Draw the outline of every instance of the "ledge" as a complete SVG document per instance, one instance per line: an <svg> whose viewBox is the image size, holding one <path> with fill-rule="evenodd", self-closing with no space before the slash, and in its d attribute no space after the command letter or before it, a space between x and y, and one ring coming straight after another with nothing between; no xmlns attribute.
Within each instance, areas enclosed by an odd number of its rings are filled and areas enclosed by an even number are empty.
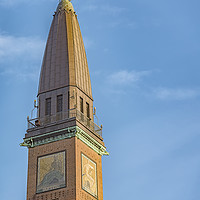
<svg viewBox="0 0 200 200"><path fill-rule="evenodd" d="M67 139L74 137L76 137L92 149L97 153L102 156L103 155L108 155L110 154L106 151L106 147L100 143L88 134L79 127L77 126L72 126L74 127L70 127L56 131L50 132L44 134L38 135L32 137L24 138L24 142L20 144L20 146L24 146L29 148L33 148L39 146L51 143L62 140Z"/></svg>

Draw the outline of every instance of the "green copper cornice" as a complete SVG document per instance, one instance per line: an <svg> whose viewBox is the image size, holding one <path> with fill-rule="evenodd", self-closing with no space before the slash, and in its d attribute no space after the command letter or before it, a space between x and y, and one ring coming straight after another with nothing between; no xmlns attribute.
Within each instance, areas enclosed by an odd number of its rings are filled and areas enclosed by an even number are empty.
<svg viewBox="0 0 200 200"><path fill-rule="evenodd" d="M96 152L100 155L109 155L109 153L107 152L105 147L95 140L95 139L85 132L80 128L77 125L76 127L76 137L86 144Z"/></svg>
<svg viewBox="0 0 200 200"><path fill-rule="evenodd" d="M34 148L34 147L50 143L66 139L74 137L76 137L86 144L88 146L94 150L94 151L100 155L109 155L109 153L107 152L105 147L92 137L80 128L77 126L73 126L75 127L71 127L63 129L56 131L50 132L45 134L34 136L29 138L25 138L23 143L20 144L20 146L24 146L30 148Z"/></svg>

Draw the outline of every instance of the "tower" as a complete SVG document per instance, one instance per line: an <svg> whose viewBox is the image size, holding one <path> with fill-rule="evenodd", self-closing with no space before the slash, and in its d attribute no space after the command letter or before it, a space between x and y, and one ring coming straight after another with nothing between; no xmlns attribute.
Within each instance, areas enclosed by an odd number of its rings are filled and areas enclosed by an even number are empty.
<svg viewBox="0 0 200 200"><path fill-rule="evenodd" d="M91 85L86 55L81 33L76 14L70 0L61 0L54 15L47 42L42 65L38 93L38 101L34 106L37 111L37 116L34 118L27 118L28 124L27 132L25 135L24 141L21 146L28 146L28 170L27 193L27 200L91 200L96 199L103 200L102 171L102 164L101 159L102 155L108 155L102 137L102 127L94 123L93 110L93 101Z"/></svg>

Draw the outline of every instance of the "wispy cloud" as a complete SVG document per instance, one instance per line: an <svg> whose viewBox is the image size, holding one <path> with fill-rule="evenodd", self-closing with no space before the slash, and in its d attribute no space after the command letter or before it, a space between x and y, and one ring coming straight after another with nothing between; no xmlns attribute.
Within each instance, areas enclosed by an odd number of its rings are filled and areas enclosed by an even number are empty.
<svg viewBox="0 0 200 200"><path fill-rule="evenodd" d="M24 1L22 0L16 0L18 1L14 0L15 1L9 0L1 0L0 2L0 6L11 6L17 3L18 2Z"/></svg>
<svg viewBox="0 0 200 200"><path fill-rule="evenodd" d="M8 35L0 35L0 62L7 60L8 58L11 59L21 56L25 57L26 56L33 59L38 58L41 54L41 50L43 49L44 45L44 41L41 40L41 39L33 37L16 37Z"/></svg>
<svg viewBox="0 0 200 200"><path fill-rule="evenodd" d="M105 82L101 83L107 85L103 87L105 93L105 89L110 95L111 93L117 95L122 94L124 95L130 93L130 91L135 92L137 92L140 87L142 87L145 77L149 76L151 73L151 71L143 70L145 71L123 70L119 70L121 71L117 71L106 76L104 75L106 77ZM102 78L102 73L101 76Z"/></svg>
<svg viewBox="0 0 200 200"><path fill-rule="evenodd" d="M101 7L102 11L107 12L105 13L109 13L113 15L116 15L126 11L126 8L122 7L113 6L107 5L105 5Z"/></svg>
<svg viewBox="0 0 200 200"><path fill-rule="evenodd" d="M87 37L84 37L83 39L86 50L87 49L91 48L94 44L94 41L91 39Z"/></svg>
<svg viewBox="0 0 200 200"><path fill-rule="evenodd" d="M34 81L38 79L39 75L38 66L35 66L35 69L38 69L33 72L34 71L30 69L30 72L24 71L19 71L15 69L10 69L0 72L0 76L6 76L10 77L14 78L13 77L17 78L17 80L25 81L29 80L33 80ZM33 68L32 66L31 68Z"/></svg>
<svg viewBox="0 0 200 200"><path fill-rule="evenodd" d="M126 8L122 7L112 6L108 4L106 4L102 5L102 4L98 6L97 4L89 4L85 5L83 8L82 6L82 10L92 12L96 11L95 12L99 11L98 12L100 13L112 15L116 15L121 13L127 10Z"/></svg>
<svg viewBox="0 0 200 200"><path fill-rule="evenodd" d="M140 71L130 70L132 71L126 70L121 70L108 75L107 76L106 82L107 86L107 90L110 92L118 94L121 93L126 94L127 92L130 93L130 91L133 93L144 96L147 98L155 98L164 101L177 101L190 100L196 98L200 96L200 89L198 88L181 88L177 87L175 88L163 87L151 86L151 78L153 77L149 76L156 70L144 70Z"/></svg>
<svg viewBox="0 0 200 200"><path fill-rule="evenodd" d="M155 97L162 100L181 100L192 99L200 95L200 91L197 89L178 89L162 88L157 88L159 89L154 89L153 94L154 92Z"/></svg>
<svg viewBox="0 0 200 200"><path fill-rule="evenodd" d="M82 10L87 11L91 11L89 12L95 11L99 8L98 7L97 5L90 4L88 5L84 5L86 6L82 7Z"/></svg>
<svg viewBox="0 0 200 200"><path fill-rule="evenodd" d="M0 6L4 6L8 7L23 3L37 3L43 1L56 1L54 0L33 0L35 1L29 0L0 0Z"/></svg>
<svg viewBox="0 0 200 200"><path fill-rule="evenodd" d="M92 2L90 1L87 2L79 9L85 12L95 12L95 15L98 15L109 16L109 17L104 24L104 28L103 26L104 29L106 24L107 27L105 28L115 28L121 26L119 27L124 27L128 28L135 29L137 26L136 22L133 22L133 19L128 18L124 18L123 15L124 12L128 12L130 10L126 7L113 5L107 4L90 3ZM119 17L115 17L120 15L120 19Z"/></svg>
<svg viewBox="0 0 200 200"><path fill-rule="evenodd" d="M108 76L108 81L113 85L128 85L136 83L140 81L141 81L142 78L150 74L152 72L148 71L132 71L123 70L116 72Z"/></svg>
<svg viewBox="0 0 200 200"><path fill-rule="evenodd" d="M29 0L1 0L0 2L0 6L14 6L14 5L22 3L26 3L27 1L27 3L31 1Z"/></svg>
<svg viewBox="0 0 200 200"><path fill-rule="evenodd" d="M34 37L17 37L9 35L1 34L0 35L0 75L3 76L14 76L16 77L25 79L26 77L29 78L35 78L38 73L38 70L40 66L42 56L45 43L44 41L38 38Z"/></svg>

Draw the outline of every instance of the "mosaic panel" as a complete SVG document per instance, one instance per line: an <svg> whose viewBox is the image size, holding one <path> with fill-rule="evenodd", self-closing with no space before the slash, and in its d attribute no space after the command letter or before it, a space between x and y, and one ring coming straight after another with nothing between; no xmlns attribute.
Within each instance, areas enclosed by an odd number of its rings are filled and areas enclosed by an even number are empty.
<svg viewBox="0 0 200 200"><path fill-rule="evenodd" d="M66 186L66 182L65 177L66 177L65 172L65 150L64 152L60 152L58 153L45 156L41 157L38 158L38 165L37 184L37 193L39 193L43 192L57 189L62 188Z"/></svg>
<svg viewBox="0 0 200 200"><path fill-rule="evenodd" d="M83 189L95 197L97 197L97 178L96 163L91 160L84 155L82 153L82 189Z"/></svg>

